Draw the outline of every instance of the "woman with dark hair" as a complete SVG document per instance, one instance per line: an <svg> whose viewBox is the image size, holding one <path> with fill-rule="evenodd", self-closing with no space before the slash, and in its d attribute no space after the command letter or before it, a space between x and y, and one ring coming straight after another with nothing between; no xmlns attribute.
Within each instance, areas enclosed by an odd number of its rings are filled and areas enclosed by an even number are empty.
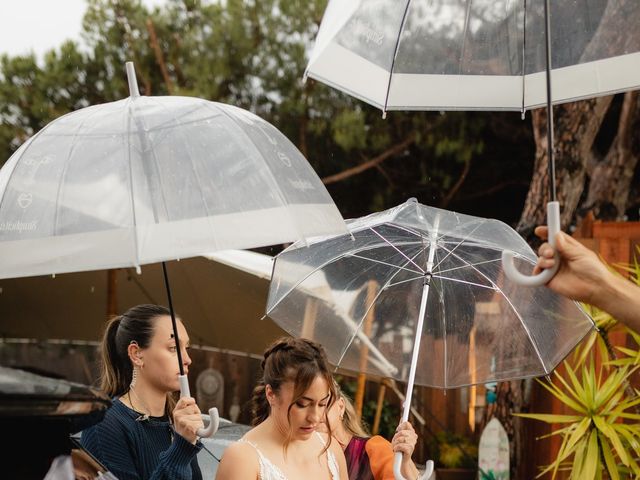
<svg viewBox="0 0 640 480"><path fill-rule="evenodd" d="M196 433L203 425L201 413L193 398L181 398L176 402L173 393L180 390L177 348L181 349L185 375L191 362L188 352L189 338L181 321L177 318L178 334L181 344L176 346L169 309L156 305L138 305L111 320L106 327L101 346L101 371L100 386L114 401L102 421L82 432L82 445L120 480L158 479L195 480L203 478L195 456L202 447Z"/></svg>
<svg viewBox="0 0 640 480"><path fill-rule="evenodd" d="M331 441L331 434L321 434L316 431L319 425L326 420L327 409L335 397L334 385L325 353L320 345L308 340L286 337L275 342L265 351L262 365L263 377L253 394L253 428L239 441L226 449L218 469L216 479L221 480L347 480L346 465L343 453L339 446Z"/></svg>
<svg viewBox="0 0 640 480"><path fill-rule="evenodd" d="M412 480L420 478L420 473L411 458L417 441L417 435L409 422L405 422L399 425L391 442L378 435L372 437L362 425L350 400L340 389L336 382L335 386L337 393L336 400L329 409L327 426L331 431L333 436L343 449L346 459L349 480L389 480L394 478L393 465L395 452L402 452L401 474L406 478Z"/></svg>

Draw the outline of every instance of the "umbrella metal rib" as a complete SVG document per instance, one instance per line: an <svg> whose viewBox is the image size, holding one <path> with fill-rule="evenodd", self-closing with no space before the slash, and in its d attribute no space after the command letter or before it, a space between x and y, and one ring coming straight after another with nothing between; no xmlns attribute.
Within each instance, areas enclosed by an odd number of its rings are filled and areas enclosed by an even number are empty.
<svg viewBox="0 0 640 480"><path fill-rule="evenodd" d="M443 261L447 259L449 255L453 253L459 246L466 242L466 240L485 222L477 221L475 222L477 223L476 227L457 243L452 250L447 252L450 252L442 258L434 267L434 269L437 269L440 264L442 264ZM449 250L444 247L446 250Z"/></svg>
<svg viewBox="0 0 640 480"><path fill-rule="evenodd" d="M546 375L548 372L537 344L532 337L530 330L527 326L518 310L501 288L500 288L485 274L473 266L471 266L468 262L452 251L451 254L458 258L461 262L466 263L480 275L490 282L505 300L509 305L520 322L532 345L539 361Z"/></svg>
<svg viewBox="0 0 640 480"><path fill-rule="evenodd" d="M356 258L360 259L374 263L396 268L403 270L423 276L425 272L419 272L415 270L380 260L354 254L347 254L344 256L349 257ZM381 247L373 247L365 251L370 251Z"/></svg>
<svg viewBox="0 0 640 480"><path fill-rule="evenodd" d="M433 277L441 280L445 280L450 281L456 283L465 284L479 287L480 288L485 288L494 291L497 289L494 287L485 285L473 282L443 276L434 274Z"/></svg>
<svg viewBox="0 0 640 480"><path fill-rule="evenodd" d="M376 230L374 229L376 228L371 227L370 230L378 236L392 248L405 258L412 264L416 266L423 274L426 273L422 268L411 259L395 245L386 238Z"/></svg>
<svg viewBox="0 0 640 480"><path fill-rule="evenodd" d="M357 332L362 329L362 325L368 313L371 309L375 305L377 300L384 291L388 288L390 283L401 270L399 268L385 283L379 290L368 307L361 317L356 327L356 329L347 343L339 357L336 367L340 366L347 352L355 339ZM413 258L415 258L422 253L423 250L419 250ZM409 261L413 263L412 260L407 257Z"/></svg>
<svg viewBox="0 0 640 480"><path fill-rule="evenodd" d="M467 267L472 266L484 265L484 264L500 262L502 258L497 258L495 259L489 260L472 263L464 264L466 265L457 266L445 269L437 270L438 274L449 273L449 272L465 268L469 268Z"/></svg>

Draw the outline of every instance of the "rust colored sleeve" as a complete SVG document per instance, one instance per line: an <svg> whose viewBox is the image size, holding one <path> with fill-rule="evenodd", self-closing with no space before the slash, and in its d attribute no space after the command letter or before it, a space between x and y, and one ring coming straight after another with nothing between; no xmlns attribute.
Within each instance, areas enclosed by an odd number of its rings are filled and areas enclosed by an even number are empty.
<svg viewBox="0 0 640 480"><path fill-rule="evenodd" d="M365 446L365 449L369 458L370 466L372 472L375 480L394 480L393 467L394 455L391 444L387 439L377 435L368 440Z"/></svg>

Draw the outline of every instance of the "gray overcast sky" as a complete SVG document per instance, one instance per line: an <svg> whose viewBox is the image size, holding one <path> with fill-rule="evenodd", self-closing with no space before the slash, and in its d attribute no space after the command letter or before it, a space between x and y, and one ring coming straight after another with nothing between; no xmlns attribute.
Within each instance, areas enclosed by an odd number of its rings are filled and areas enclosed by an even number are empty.
<svg viewBox="0 0 640 480"><path fill-rule="evenodd" d="M40 59L42 54L52 48L59 46L64 40L69 39L79 40L82 18L86 8L86 0L0 0L0 53L6 53L10 55L26 54L33 50ZM163 4L165 0L143 0L149 6Z"/></svg>

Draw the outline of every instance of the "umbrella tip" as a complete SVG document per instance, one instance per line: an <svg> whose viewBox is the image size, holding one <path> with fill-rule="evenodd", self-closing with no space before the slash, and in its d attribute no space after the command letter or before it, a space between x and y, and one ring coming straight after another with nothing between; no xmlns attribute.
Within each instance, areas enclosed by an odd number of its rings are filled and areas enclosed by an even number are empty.
<svg viewBox="0 0 640 480"><path fill-rule="evenodd" d="M131 98L136 98L140 96L135 70L133 62L129 61L125 64L127 76L130 95Z"/></svg>
<svg viewBox="0 0 640 480"><path fill-rule="evenodd" d="M382 118L383 120L387 118L387 111L385 110L383 110L382 114Z"/></svg>

